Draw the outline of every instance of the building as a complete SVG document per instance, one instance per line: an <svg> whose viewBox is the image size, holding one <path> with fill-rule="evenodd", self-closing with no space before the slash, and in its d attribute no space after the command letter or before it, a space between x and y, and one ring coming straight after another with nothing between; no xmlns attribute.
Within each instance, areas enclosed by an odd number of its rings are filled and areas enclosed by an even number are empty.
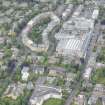
<svg viewBox="0 0 105 105"><path fill-rule="evenodd" d="M50 0L32 0L40 3L53 3L55 4L59 1L57 0L52 0L54 1Z"/></svg>
<svg viewBox="0 0 105 105"><path fill-rule="evenodd" d="M96 84L96 85L93 90L92 94L88 101L88 104L91 105L96 105L97 100L100 98L102 99L103 105L104 105L104 101L103 100L105 97L105 86L102 84Z"/></svg>
<svg viewBox="0 0 105 105"><path fill-rule="evenodd" d="M19 49L13 46L11 49L12 53L12 58L16 59L17 56L19 52Z"/></svg>
<svg viewBox="0 0 105 105"><path fill-rule="evenodd" d="M81 39L85 38L86 34L87 33L91 31L94 27L94 21L91 19L87 19L83 17L76 17L78 18L73 18L69 20L64 23L61 29L58 33L55 34L55 37L57 40L70 39L76 38L77 35L77 38L81 38Z"/></svg>
<svg viewBox="0 0 105 105"><path fill-rule="evenodd" d="M22 39L23 44L29 48L33 51L38 52L47 52L47 51L49 47L49 42L48 35L58 27L59 27L60 23L60 19L52 12L45 12L47 13L42 13L38 15L29 21L26 26L22 31L21 33ZM51 23L50 21L47 27L42 33L42 43L41 44L37 44L32 41L28 36L28 34L32 29L32 27L40 23L40 21L45 21L43 20L50 18L51 19Z"/></svg>
<svg viewBox="0 0 105 105"><path fill-rule="evenodd" d="M71 15L73 8L73 4L69 4L65 10L62 14L62 18L63 20L67 20L67 18Z"/></svg>
<svg viewBox="0 0 105 105"><path fill-rule="evenodd" d="M102 84L96 84L95 88L94 89L93 93L98 92L102 93L100 94L105 94L104 91L105 93L105 86Z"/></svg>
<svg viewBox="0 0 105 105"><path fill-rule="evenodd" d="M22 80L25 81L27 81L29 76L29 67L23 67L22 71L21 72L22 76Z"/></svg>
<svg viewBox="0 0 105 105"><path fill-rule="evenodd" d="M81 40L75 39L70 39L68 40L61 40L58 44L56 50L57 55L60 56L77 56L82 58L84 55L84 58L86 54L85 53L83 49L82 50L83 45L82 47L83 43Z"/></svg>
<svg viewBox="0 0 105 105"><path fill-rule="evenodd" d="M102 100L102 104L105 105L105 97L103 97Z"/></svg>
<svg viewBox="0 0 105 105"><path fill-rule="evenodd" d="M76 76L76 74L72 73L66 73L66 81L73 82L75 80Z"/></svg>
<svg viewBox="0 0 105 105"><path fill-rule="evenodd" d="M90 19L87 19L83 17L76 17L78 18L73 18L70 20L64 23L62 28L56 35L55 33L55 38L59 41L57 46L56 48L56 52L57 56L72 56L80 58L85 58L89 47L90 42L92 37L92 33L94 28L94 20Z"/></svg>
<svg viewBox="0 0 105 105"><path fill-rule="evenodd" d="M47 82L47 77L43 76L41 76L36 80L35 84L38 86L39 84L39 86L45 84L46 80Z"/></svg>
<svg viewBox="0 0 105 105"><path fill-rule="evenodd" d="M4 44L5 42L5 38L4 37L0 37L0 44Z"/></svg>
<svg viewBox="0 0 105 105"><path fill-rule="evenodd" d="M30 80L27 84L27 89L29 90L33 90L34 88L34 86L32 82Z"/></svg>
<svg viewBox="0 0 105 105"><path fill-rule="evenodd" d="M66 5L67 4L74 3L75 5L75 3L79 4L83 3L84 0L77 0L73 2L73 0L65 0Z"/></svg>
<svg viewBox="0 0 105 105"><path fill-rule="evenodd" d="M96 68L105 68L105 64L103 63L97 62L96 64Z"/></svg>
<svg viewBox="0 0 105 105"><path fill-rule="evenodd" d="M78 105L86 105L86 99L85 95L81 94L79 94L75 99L75 104Z"/></svg>
<svg viewBox="0 0 105 105"><path fill-rule="evenodd" d="M98 97L96 96L91 96L88 101L88 105L96 105L96 103L98 99Z"/></svg>
<svg viewBox="0 0 105 105"><path fill-rule="evenodd" d="M97 54L93 52L90 57L88 61L88 66L94 68L96 64L96 58Z"/></svg>
<svg viewBox="0 0 105 105"><path fill-rule="evenodd" d="M105 6L105 0L94 0L95 4L99 6Z"/></svg>
<svg viewBox="0 0 105 105"><path fill-rule="evenodd" d="M89 67L87 69L86 67L84 74L83 72L83 76L84 80L88 80L86 81L90 80L92 72L92 69L94 68Z"/></svg>
<svg viewBox="0 0 105 105"><path fill-rule="evenodd" d="M66 70L64 68L58 67L48 67L49 76L57 76L62 78L65 77L66 73L65 75Z"/></svg>
<svg viewBox="0 0 105 105"><path fill-rule="evenodd" d="M19 82L17 83L10 84L4 93L3 97L8 97L13 99L16 100L18 96L19 97L22 93L23 95L23 90L25 89L26 85L27 84L23 84Z"/></svg>
<svg viewBox="0 0 105 105"><path fill-rule="evenodd" d="M44 74L45 70L44 66L35 65L35 67L34 65L32 69L35 74L40 74L40 75Z"/></svg>
<svg viewBox="0 0 105 105"><path fill-rule="evenodd" d="M48 63L50 64L54 64L59 63L59 58L53 56L49 56L51 57L48 57Z"/></svg>
<svg viewBox="0 0 105 105"><path fill-rule="evenodd" d="M79 16L84 8L84 5L79 5L74 12L72 16L74 18Z"/></svg>
<svg viewBox="0 0 105 105"><path fill-rule="evenodd" d="M51 98L55 98L60 99L62 98L62 92L61 88L57 87L48 86L42 85L38 85L40 86L36 86L34 91L29 101L29 105L43 105L43 102Z"/></svg>
<svg viewBox="0 0 105 105"><path fill-rule="evenodd" d="M4 55L5 57L4 51L1 50L0 53L0 59L3 59Z"/></svg>
<svg viewBox="0 0 105 105"><path fill-rule="evenodd" d="M99 14L99 9L95 9L93 12L92 17L92 19L96 20L98 18Z"/></svg>

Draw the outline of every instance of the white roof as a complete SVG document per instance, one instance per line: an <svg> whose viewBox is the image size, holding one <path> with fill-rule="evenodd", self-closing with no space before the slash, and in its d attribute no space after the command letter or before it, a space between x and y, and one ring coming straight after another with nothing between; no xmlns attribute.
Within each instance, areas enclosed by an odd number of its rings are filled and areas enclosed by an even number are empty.
<svg viewBox="0 0 105 105"><path fill-rule="evenodd" d="M82 45L82 41L77 39L70 39L65 47L66 49L77 50L75 49L80 50Z"/></svg>
<svg viewBox="0 0 105 105"><path fill-rule="evenodd" d="M32 20L31 19L28 23L29 26L33 26L34 21Z"/></svg>
<svg viewBox="0 0 105 105"><path fill-rule="evenodd" d="M62 17L68 17L72 11L73 5L74 4L69 4L65 11L62 13Z"/></svg>
<svg viewBox="0 0 105 105"><path fill-rule="evenodd" d="M93 12L92 17L93 19L97 19L97 18L99 14L99 10L97 9L96 8Z"/></svg>
<svg viewBox="0 0 105 105"><path fill-rule="evenodd" d="M59 49L72 50L80 50L82 46L83 41L80 40L75 38L76 39L63 40L60 41L57 47L58 49L61 48Z"/></svg>
<svg viewBox="0 0 105 105"><path fill-rule="evenodd" d="M91 74L92 70L92 68L88 67L90 68L86 68L85 71L84 76L85 78L89 78Z"/></svg>
<svg viewBox="0 0 105 105"><path fill-rule="evenodd" d="M83 5L79 5L74 12L72 16L72 17L76 17L80 15L81 12L84 7Z"/></svg>

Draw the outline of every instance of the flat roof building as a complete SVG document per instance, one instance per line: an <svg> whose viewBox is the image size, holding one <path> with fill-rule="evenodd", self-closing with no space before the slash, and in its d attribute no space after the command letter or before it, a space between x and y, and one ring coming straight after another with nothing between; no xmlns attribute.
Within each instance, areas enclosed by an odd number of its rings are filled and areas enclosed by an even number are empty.
<svg viewBox="0 0 105 105"><path fill-rule="evenodd" d="M92 68L88 67L90 68L86 68L84 74L83 73L83 77L85 80L89 80L91 78Z"/></svg>
<svg viewBox="0 0 105 105"><path fill-rule="evenodd" d="M56 49L57 54L63 56L76 56L82 58L80 57L85 57L88 49L88 47L92 37L92 33L94 28L94 20L90 19L87 19L83 17L76 17L78 18L73 18L70 20L64 23L62 28L56 35L55 33L55 38L59 41L57 46Z"/></svg>

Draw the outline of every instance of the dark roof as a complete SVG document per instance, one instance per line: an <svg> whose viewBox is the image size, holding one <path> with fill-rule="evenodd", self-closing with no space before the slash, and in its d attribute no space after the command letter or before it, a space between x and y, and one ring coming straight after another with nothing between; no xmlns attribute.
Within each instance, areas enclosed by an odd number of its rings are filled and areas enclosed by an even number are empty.
<svg viewBox="0 0 105 105"><path fill-rule="evenodd" d="M105 20L102 20L101 23L101 25L105 25Z"/></svg>

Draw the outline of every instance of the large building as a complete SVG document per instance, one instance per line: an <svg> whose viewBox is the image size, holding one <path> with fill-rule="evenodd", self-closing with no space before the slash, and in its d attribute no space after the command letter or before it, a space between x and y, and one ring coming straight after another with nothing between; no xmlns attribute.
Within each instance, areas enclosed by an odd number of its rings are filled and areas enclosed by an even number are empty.
<svg viewBox="0 0 105 105"><path fill-rule="evenodd" d="M29 105L43 105L43 102L49 99L50 98L54 98L61 99L62 97L62 95L61 88L49 86L41 85L37 85L39 86L36 86L34 91L29 101Z"/></svg>
<svg viewBox="0 0 105 105"><path fill-rule="evenodd" d="M64 20L68 19L68 18L72 12L73 10L73 4L69 4L65 10L62 14L62 19Z"/></svg>
<svg viewBox="0 0 105 105"><path fill-rule="evenodd" d="M42 13L32 19L28 22L26 27L24 28L21 34L22 38L22 41L24 45L28 47L31 51L40 52L46 52L48 50L49 46L49 42L48 35L58 27L59 27L60 23L60 21L58 17L52 12L45 12L47 13ZM50 18L51 20L51 22L49 22L47 27L42 33L42 43L41 44L37 44L32 41L28 36L29 32L32 30L32 26L33 27L40 23L40 22L46 20L47 19Z"/></svg>
<svg viewBox="0 0 105 105"><path fill-rule="evenodd" d="M77 18L73 18L70 20L64 23L62 28L59 33L56 34L55 37L59 42L56 48L56 51L58 55L65 56L69 56L73 55L71 56L85 57L87 52L90 41L92 37L92 33L94 26L94 20L83 18L85 17L79 17Z"/></svg>

